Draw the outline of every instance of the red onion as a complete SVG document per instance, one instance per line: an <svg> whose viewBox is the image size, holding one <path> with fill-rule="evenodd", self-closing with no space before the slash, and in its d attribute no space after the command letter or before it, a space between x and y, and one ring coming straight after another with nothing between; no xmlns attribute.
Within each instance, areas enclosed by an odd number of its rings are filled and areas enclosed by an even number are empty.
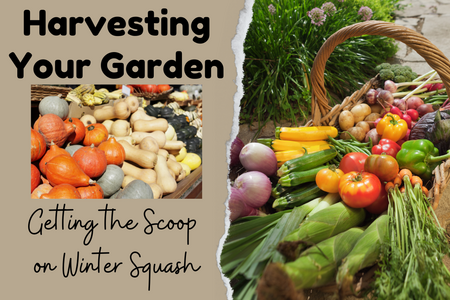
<svg viewBox="0 0 450 300"><path fill-rule="evenodd" d="M409 109L405 111L407 112L406 113L410 116L412 121L417 121L418 117L419 119L419 115L418 112L414 109Z"/></svg>
<svg viewBox="0 0 450 300"><path fill-rule="evenodd" d="M229 217L231 222L232 222L241 216L245 208L245 204L242 201L242 195L241 191L233 187L231 187L231 191L230 198L228 204L230 212L230 216Z"/></svg>
<svg viewBox="0 0 450 300"><path fill-rule="evenodd" d="M421 104L417 109L417 111L420 117L421 117L428 113L434 112L434 110L432 104Z"/></svg>
<svg viewBox="0 0 450 300"><path fill-rule="evenodd" d="M392 105L394 102L394 98L391 92L386 90L382 90L378 95L377 99L384 102Z"/></svg>
<svg viewBox="0 0 450 300"><path fill-rule="evenodd" d="M394 103L393 105L397 107L402 111L405 111L407 106L406 105L406 101L403 99L394 99Z"/></svg>
<svg viewBox="0 0 450 300"><path fill-rule="evenodd" d="M241 139L240 140L237 136L232 143L230 150L230 165L231 167L240 165L239 155L241 151L244 146L244 144Z"/></svg>
<svg viewBox="0 0 450 300"><path fill-rule="evenodd" d="M390 80L386 80L384 84L384 90L386 90L392 93L395 93L397 90L397 86L394 82Z"/></svg>
<svg viewBox="0 0 450 300"><path fill-rule="evenodd" d="M424 101L420 98L416 96L411 96L413 97L408 98L406 102L407 104L407 109L417 109L420 105L424 104Z"/></svg>
<svg viewBox="0 0 450 300"><path fill-rule="evenodd" d="M258 209L254 208L251 207L244 204L244 209L242 210L241 217L250 216L255 216L260 215L260 211Z"/></svg>
<svg viewBox="0 0 450 300"><path fill-rule="evenodd" d="M234 182L234 187L241 192L241 198L244 203L245 204L253 208L258 208L262 206L269 200L271 193L272 185L271 187L271 182L268 177L264 174L260 172L256 171L252 171L241 174Z"/></svg>
<svg viewBox="0 0 450 300"><path fill-rule="evenodd" d="M366 94L366 101L369 105L373 105L378 102L376 100L379 92L374 89L370 89Z"/></svg>
<svg viewBox="0 0 450 300"><path fill-rule="evenodd" d="M268 176L274 175L277 170L277 160L275 154L272 149L260 143L255 142L247 144L243 147L239 155L240 162L246 170L251 171L258 171L263 173Z"/></svg>

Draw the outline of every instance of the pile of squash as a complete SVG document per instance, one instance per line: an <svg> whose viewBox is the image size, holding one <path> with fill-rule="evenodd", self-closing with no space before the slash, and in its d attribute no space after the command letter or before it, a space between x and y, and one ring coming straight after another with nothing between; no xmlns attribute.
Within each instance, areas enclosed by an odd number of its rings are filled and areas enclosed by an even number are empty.
<svg viewBox="0 0 450 300"><path fill-rule="evenodd" d="M31 198L40 199L101 199L105 198L140 199L157 199L174 192L179 182L201 165L201 157L194 153L187 153L185 145L182 141L177 141L175 131L166 119L149 116L140 105L140 100L136 97L131 95L116 101L111 105L105 105L94 110L93 114L85 114L79 118L69 117L69 107L67 101L56 96L46 97L39 104L39 117L31 129Z"/></svg>

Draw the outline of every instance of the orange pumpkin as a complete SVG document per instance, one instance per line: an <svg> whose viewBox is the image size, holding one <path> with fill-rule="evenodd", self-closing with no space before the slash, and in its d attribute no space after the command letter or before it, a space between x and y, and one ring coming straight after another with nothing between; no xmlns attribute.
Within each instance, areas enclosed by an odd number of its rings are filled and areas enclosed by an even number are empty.
<svg viewBox="0 0 450 300"><path fill-rule="evenodd" d="M86 127L85 132L85 136L83 141L83 145L88 146L94 144L95 147L97 147L103 142L107 140L109 135L107 128L102 124L100 123L95 123L97 124L92 124Z"/></svg>
<svg viewBox="0 0 450 300"><path fill-rule="evenodd" d="M46 176L46 163L52 159L53 158L59 155L66 155L70 156L69 152L68 152L64 149L59 147L55 144L52 142L49 149L43 157L39 163L39 168L41 173L45 176Z"/></svg>
<svg viewBox="0 0 450 300"><path fill-rule="evenodd" d="M29 193L32 193L35 188L39 185L41 180L40 175L40 173L38 169L35 165L31 164L31 192Z"/></svg>
<svg viewBox="0 0 450 300"><path fill-rule="evenodd" d="M47 146L44 137L37 131L31 128L31 162L35 161L43 157L46 152L47 148Z"/></svg>
<svg viewBox="0 0 450 300"><path fill-rule="evenodd" d="M95 184L87 187L78 187L77 189L80 194L82 199L103 199L104 197L103 189L96 183Z"/></svg>
<svg viewBox="0 0 450 300"><path fill-rule="evenodd" d="M34 128L37 132L38 130L38 126L41 116L40 114L37 120L36 120L33 126L33 130Z"/></svg>
<svg viewBox="0 0 450 300"><path fill-rule="evenodd" d="M72 144L77 144L83 141L85 134L85 127L83 123L77 118L69 118L64 121L66 123L75 125L75 131L70 135L68 137L66 141L71 143Z"/></svg>
<svg viewBox="0 0 450 300"><path fill-rule="evenodd" d="M48 147L52 142L60 147L62 147L68 136L72 134L75 130L75 126L70 123L66 123L58 116L54 114L47 114L40 117L38 125L39 132L44 138Z"/></svg>
<svg viewBox="0 0 450 300"><path fill-rule="evenodd" d="M52 186L61 185L59 184L67 183L73 185L74 187L87 186L96 182L91 180L83 171L73 158L70 156L60 155L53 158L47 162L47 166L46 171L47 179Z"/></svg>
<svg viewBox="0 0 450 300"><path fill-rule="evenodd" d="M50 184L46 183L42 183L44 184L41 184L34 189L31 195L31 198L34 199L38 199L42 196L41 195L49 193L52 188L53 188Z"/></svg>
<svg viewBox="0 0 450 300"><path fill-rule="evenodd" d="M46 194L41 195L39 199L79 199L82 197L81 196L77 189L73 186L69 184L61 184L56 186L55 186Z"/></svg>
<svg viewBox="0 0 450 300"><path fill-rule="evenodd" d="M107 141L102 142L98 147L98 149L103 150L106 156L107 162L107 164L112 164L120 166L122 165L125 159L125 150L123 146L119 143L118 143L114 137L110 137Z"/></svg>
<svg viewBox="0 0 450 300"><path fill-rule="evenodd" d="M92 178L99 177L105 172L107 165L107 161L106 157L105 152L99 149L92 144L91 146L87 146L79 149L73 154L73 157L76 162L88 177Z"/></svg>

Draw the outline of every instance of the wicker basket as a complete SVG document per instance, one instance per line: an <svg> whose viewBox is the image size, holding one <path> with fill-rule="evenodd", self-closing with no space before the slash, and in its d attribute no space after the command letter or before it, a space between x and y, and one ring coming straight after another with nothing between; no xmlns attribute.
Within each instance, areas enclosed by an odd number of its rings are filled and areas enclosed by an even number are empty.
<svg viewBox="0 0 450 300"><path fill-rule="evenodd" d="M44 98L48 96L56 96L61 95L62 98L66 98L67 94L72 90L71 88L55 86L43 85L31 85L31 101L40 101Z"/></svg>
<svg viewBox="0 0 450 300"><path fill-rule="evenodd" d="M324 86L324 73L327 60L337 45L350 38L368 34L371 35L380 35L395 39L404 43L413 49L424 58L427 63L438 73L444 84L447 91L450 91L450 61L441 51L422 35L413 30L406 27L387 22L379 21L367 21L345 27L336 32L327 39L320 49L314 61L311 73L312 91L312 118L305 126L316 125L314 126L325 125L335 126L339 115L341 111L350 109L364 101L364 96L369 89L379 87L380 81L379 77L377 76L368 81L362 88L344 99L341 104L331 107L326 96L326 90ZM450 182L450 159L443 163L433 171L434 177L433 185L429 192L428 196L433 203L433 208L436 209L443 192Z"/></svg>

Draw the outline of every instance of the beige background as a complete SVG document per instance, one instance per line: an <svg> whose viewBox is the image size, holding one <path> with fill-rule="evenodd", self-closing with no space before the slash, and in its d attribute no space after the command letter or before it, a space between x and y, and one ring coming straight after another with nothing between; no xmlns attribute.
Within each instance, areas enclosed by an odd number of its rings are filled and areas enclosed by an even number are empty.
<svg viewBox="0 0 450 300"><path fill-rule="evenodd" d="M11 2L0 20L3 43L0 52L2 70L3 98L2 196L0 211L1 260L0 299L26 299L30 297L37 299L121 299L226 299L226 289L217 266L216 254L220 239L225 231L225 203L227 196L227 178L226 143L230 137L233 115L233 97L236 91L236 79L235 57L231 47L231 41L235 35L240 11L244 6L244 0L220 1L188 1L110 1L101 3L90 1L41 1ZM88 83L119 84L124 83L202 83L204 92L203 200L174 200L124 201L117 200L75 201L33 200L29 198L29 165L30 84L75 84ZM188 37L153 37L144 33L141 37L112 37L104 27L98 38L93 36L84 24L79 26L76 37L38 36L36 27L32 29L32 36L23 36L23 10L30 9L33 17L37 18L39 9L46 9L48 21L51 17L91 17L95 20L102 16L106 17L121 16L127 20L131 16L145 17L148 10L154 10L158 17L163 6L169 9L168 17L185 17L189 22L197 16L210 18L210 40L200 46L192 41L193 33ZM190 59L218 59L224 64L225 78L218 80L213 72L213 79L191 80L185 77L179 80L168 80L158 71L154 79L130 80L126 75L118 80L110 80L100 72L100 59L109 52L116 51L124 55L123 63L133 59L160 59L164 62L175 57L177 50L183 51L184 62ZM99 223L92 241L87 247L82 244L86 230L45 230L42 236L28 234L27 227L29 217L40 206L45 210L42 219L33 218L32 226L39 226L39 222L54 218L48 209L55 208L57 202L75 210L65 218L92 220ZM60 79L53 75L50 79L40 80L32 73L32 65L39 59L55 60L90 59L93 64L85 70L84 79ZM131 251L138 251L142 257L136 262L142 265L183 261L184 251L188 252L188 261L201 269L195 273L190 270L185 274L152 274L152 292L147 291L147 274L142 274L134 280L129 274L133 267L129 260ZM85 262L97 262L92 253L100 248L111 253L102 257L101 265L107 262L123 262L116 273L90 272L67 278L62 277L62 256L75 257L78 250ZM186 231L167 230L147 235L142 232L146 224L143 213L146 208L152 208L156 213L150 221L195 219L197 224L190 234L190 244L186 246ZM117 209L115 216L123 222L132 219L140 224L133 230L103 230L103 216L98 210L106 204ZM7 55L13 51L21 59L26 52L31 52L33 56L26 70L24 79L17 79L15 66ZM56 271L37 274L32 271L35 262L57 265Z"/></svg>

